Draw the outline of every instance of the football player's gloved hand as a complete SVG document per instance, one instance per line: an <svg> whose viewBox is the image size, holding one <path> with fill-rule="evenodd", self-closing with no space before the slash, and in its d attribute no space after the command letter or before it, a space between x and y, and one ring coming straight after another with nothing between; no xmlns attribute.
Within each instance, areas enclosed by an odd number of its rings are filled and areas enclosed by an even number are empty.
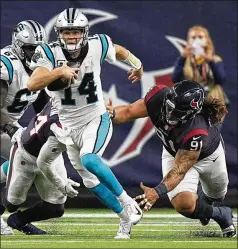
<svg viewBox="0 0 238 249"><path fill-rule="evenodd" d="M20 127L18 127L14 125L9 123L8 125L8 123L6 124L2 127L2 131L7 134L12 138L13 136L19 128Z"/></svg>
<svg viewBox="0 0 238 249"><path fill-rule="evenodd" d="M79 187L80 185L81 184L70 179L67 179L67 183L66 184L62 190L60 188L60 190L63 194L68 196L72 198L76 197L78 195L78 191L72 187Z"/></svg>

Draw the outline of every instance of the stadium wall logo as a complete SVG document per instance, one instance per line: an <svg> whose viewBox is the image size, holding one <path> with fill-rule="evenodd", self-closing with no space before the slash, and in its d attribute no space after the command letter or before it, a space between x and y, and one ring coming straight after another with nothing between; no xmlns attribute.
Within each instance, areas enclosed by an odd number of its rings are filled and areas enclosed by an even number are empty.
<svg viewBox="0 0 238 249"><path fill-rule="evenodd" d="M111 167L115 166L128 160L139 155L143 147L150 138L154 135L155 131L152 123L149 118L145 118L134 121L133 125L126 138L113 155L112 155L110 159L104 159L105 162ZM157 84L164 84L170 86L171 84L171 77L173 70L173 67L151 71L144 72L143 78L141 82L141 94L143 98L148 90L152 87ZM99 23L109 21L119 17L111 13L95 9L79 8L85 15L95 15L96 17L89 21L90 27ZM116 86L112 84L108 92L104 91L104 95L105 99L109 99L111 97L114 105L128 104L128 102L122 99L117 96ZM186 44L185 40L172 36L165 36L165 38L175 46L180 53ZM48 36L50 35L53 29L57 16L53 16L46 24L45 29ZM117 60L113 65L123 70L127 71L131 68L129 66Z"/></svg>

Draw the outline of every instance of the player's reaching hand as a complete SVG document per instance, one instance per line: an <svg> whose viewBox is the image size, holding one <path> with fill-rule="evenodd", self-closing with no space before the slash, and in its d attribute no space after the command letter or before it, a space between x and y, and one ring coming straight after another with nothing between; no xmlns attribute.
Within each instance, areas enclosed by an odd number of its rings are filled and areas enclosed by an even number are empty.
<svg viewBox="0 0 238 249"><path fill-rule="evenodd" d="M141 68L139 70L135 69L130 69L128 72L129 76L128 79L134 83L140 80L143 74L143 66L141 66Z"/></svg>
<svg viewBox="0 0 238 249"><path fill-rule="evenodd" d="M109 97L109 101L107 105L106 104L106 109L108 112L111 119L112 117L112 120L115 116L115 110L112 103L112 99L110 98Z"/></svg>
<svg viewBox="0 0 238 249"><path fill-rule="evenodd" d="M152 188L145 186L141 181L140 186L140 187L144 192L144 194L136 196L135 199L135 200L139 200L139 206L144 206L143 210L146 211L148 211L154 204L159 197L157 193L154 188Z"/></svg>
<svg viewBox="0 0 238 249"><path fill-rule="evenodd" d="M78 195L78 191L72 187L79 187L80 185L80 183L74 181L68 178L67 181L66 185L62 188L59 188L59 189L63 194L68 196L72 198L76 197Z"/></svg>

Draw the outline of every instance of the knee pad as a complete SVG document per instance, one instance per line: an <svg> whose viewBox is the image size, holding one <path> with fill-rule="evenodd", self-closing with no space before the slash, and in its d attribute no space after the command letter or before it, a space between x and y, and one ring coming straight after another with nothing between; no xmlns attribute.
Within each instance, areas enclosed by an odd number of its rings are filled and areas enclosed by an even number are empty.
<svg viewBox="0 0 238 249"><path fill-rule="evenodd" d="M102 162L100 157L96 154L91 153L89 154L90 153L83 155L81 158L82 165L91 172L92 171L94 171L96 174L97 172L98 167L101 163Z"/></svg>

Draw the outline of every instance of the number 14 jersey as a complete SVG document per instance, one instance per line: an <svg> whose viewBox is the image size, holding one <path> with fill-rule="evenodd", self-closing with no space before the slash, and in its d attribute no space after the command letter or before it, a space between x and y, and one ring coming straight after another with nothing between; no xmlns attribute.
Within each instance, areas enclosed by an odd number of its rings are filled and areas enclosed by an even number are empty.
<svg viewBox="0 0 238 249"><path fill-rule="evenodd" d="M100 76L101 70L101 65L104 59L111 63L115 62L115 49L111 39L106 35L100 34L89 37L88 44L82 49L82 53L83 54L86 49L86 53L83 60L81 55L78 59L70 62L67 59L67 54L65 54L59 44L56 42L48 44L43 44L37 47L35 54L32 59L31 68L34 69L37 67L45 67L50 70L50 71L67 63L71 63L72 67L79 67L78 77L70 87L59 91L51 91L51 96L53 101L53 105L58 109L60 122L65 126L72 128L78 128L90 122L93 118L103 114L106 111L103 96Z"/></svg>

